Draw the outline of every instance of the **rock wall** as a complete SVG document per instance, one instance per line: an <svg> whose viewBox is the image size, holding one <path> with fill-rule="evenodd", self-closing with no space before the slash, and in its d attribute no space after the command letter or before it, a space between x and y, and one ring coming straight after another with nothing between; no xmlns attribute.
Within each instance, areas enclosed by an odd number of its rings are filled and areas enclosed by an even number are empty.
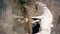
<svg viewBox="0 0 60 34"><path fill-rule="evenodd" d="M6 33L6 34L26 34L28 32L29 34L31 34L32 31L31 29L31 22L34 21L30 17L32 17L32 16L39 16L39 15L42 15L43 12L41 10L36 10L35 3L36 1L39 1L44 3L47 4L48 8L49 8L54 16L54 21L53 21L54 27L52 28L52 34L60 34L59 31L60 31L59 27L60 28L59 26L60 26L60 23L58 22L59 16L60 16L60 11L59 11L60 10L60 4L59 3L60 3L60 1L59 0L24 0L22 1L23 4L21 4L21 2L20 2L21 0L3 0L4 1L0 0L1 4L0 4L0 8L1 10L0 10L0 16L2 16L1 20L0 21L1 24L2 24L0 28L2 28L0 31L2 32L3 31L4 33L0 33L0 34L5 34ZM15 16L18 16L18 17L15 17ZM26 21L26 20L28 20ZM1 31L1 30L3 30ZM1 1L2 1L2 2ZM25 2L24 2L25 1ZM57 27L58 26L58 27Z"/></svg>

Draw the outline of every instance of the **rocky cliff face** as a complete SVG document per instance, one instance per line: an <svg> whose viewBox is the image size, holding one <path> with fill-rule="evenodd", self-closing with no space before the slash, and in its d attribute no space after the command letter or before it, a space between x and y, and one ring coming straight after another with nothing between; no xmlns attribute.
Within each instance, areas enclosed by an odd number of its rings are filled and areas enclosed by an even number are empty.
<svg viewBox="0 0 60 34"><path fill-rule="evenodd" d="M41 2L46 3L48 7L51 11L54 17L54 22L53 20L54 27L52 29L52 34L60 34L59 31L60 31L59 27L60 29L59 25L60 27L60 20L58 23L58 19L60 19L60 10L59 12L60 8L60 1L58 0L2 0L4 1L0 0L1 1L0 6L0 10L1 8L0 12L0 16L4 17L0 20L1 25L2 24L0 28L1 30L0 29L1 33L0 34L6 34L4 33L9 34L27 34L25 33L29 32L29 34L31 34L31 30L32 32L31 27L31 23L33 20L29 17L42 15L43 12L40 10L36 10L35 3L37 1ZM2 13L2 11L3 11L3 12ZM13 15L14 15L14 16L13 17ZM16 16L16 17L15 18L15 16ZM27 21L26 22L26 20L27 20Z"/></svg>

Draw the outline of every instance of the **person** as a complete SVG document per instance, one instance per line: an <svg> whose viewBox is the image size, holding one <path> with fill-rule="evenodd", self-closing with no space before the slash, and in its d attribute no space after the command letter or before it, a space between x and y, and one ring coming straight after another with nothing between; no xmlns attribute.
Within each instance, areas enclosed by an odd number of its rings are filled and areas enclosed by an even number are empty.
<svg viewBox="0 0 60 34"><path fill-rule="evenodd" d="M32 27L32 34L38 33L39 31L40 26L39 22L37 22L33 24Z"/></svg>

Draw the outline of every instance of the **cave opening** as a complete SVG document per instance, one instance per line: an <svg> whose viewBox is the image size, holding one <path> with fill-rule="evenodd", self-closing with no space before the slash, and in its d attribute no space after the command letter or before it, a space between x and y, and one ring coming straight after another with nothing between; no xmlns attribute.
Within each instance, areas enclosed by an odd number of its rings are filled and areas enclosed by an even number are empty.
<svg viewBox="0 0 60 34"><path fill-rule="evenodd" d="M32 19L36 21L32 24L32 34L35 34L39 32L40 30L40 20L38 21L36 20L39 20L34 18Z"/></svg>

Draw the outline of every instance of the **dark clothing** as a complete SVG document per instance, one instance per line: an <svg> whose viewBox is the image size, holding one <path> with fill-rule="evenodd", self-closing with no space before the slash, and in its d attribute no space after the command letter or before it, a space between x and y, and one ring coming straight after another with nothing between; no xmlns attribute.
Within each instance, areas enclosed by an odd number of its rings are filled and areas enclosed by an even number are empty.
<svg viewBox="0 0 60 34"><path fill-rule="evenodd" d="M33 24L32 30L32 34L38 33L39 32L40 24L36 23L38 24Z"/></svg>

